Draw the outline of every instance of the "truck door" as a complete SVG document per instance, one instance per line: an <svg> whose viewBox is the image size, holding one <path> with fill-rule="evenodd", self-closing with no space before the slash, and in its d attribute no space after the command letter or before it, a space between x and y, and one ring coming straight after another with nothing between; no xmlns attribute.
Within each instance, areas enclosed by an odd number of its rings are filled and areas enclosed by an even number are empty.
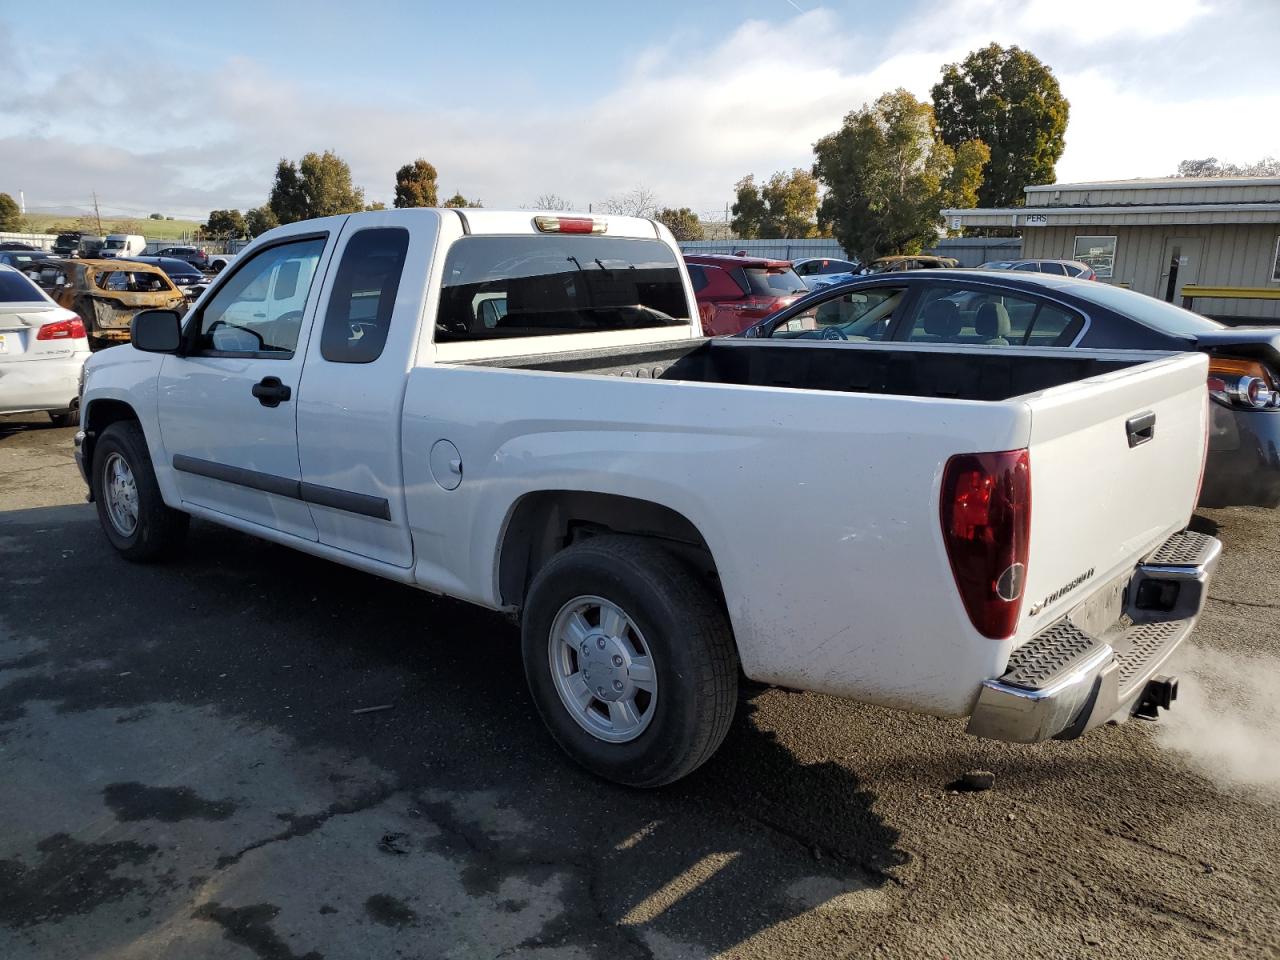
<svg viewBox="0 0 1280 960"><path fill-rule="evenodd" d="M320 280L344 218L335 218L257 250L227 273L217 289L185 323L186 353L165 357L158 383L159 420L166 450L183 501L314 541L318 533L302 495L297 442L296 398L307 341L319 294Z"/></svg>
<svg viewBox="0 0 1280 960"><path fill-rule="evenodd" d="M384 217L361 217L361 229L342 235L325 282L316 335L312 337L297 406L300 464L304 488L326 491L325 496L309 498L320 542L364 557L406 568L413 563L413 547L406 514L401 448L402 407L408 372L414 366L424 295L439 227L438 212L401 210Z"/></svg>

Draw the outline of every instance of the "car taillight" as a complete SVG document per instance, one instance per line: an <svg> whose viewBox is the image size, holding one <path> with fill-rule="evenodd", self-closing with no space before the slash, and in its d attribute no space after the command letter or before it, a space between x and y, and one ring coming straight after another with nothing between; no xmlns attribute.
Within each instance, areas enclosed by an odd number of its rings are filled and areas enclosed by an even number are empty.
<svg viewBox="0 0 1280 960"><path fill-rule="evenodd" d="M1267 367L1258 361L1220 358L1210 358L1207 386L1210 396L1222 403L1240 407L1258 409L1280 405L1280 391L1276 390L1275 380Z"/></svg>
<svg viewBox="0 0 1280 960"><path fill-rule="evenodd" d="M773 297L751 297L731 303L730 306L739 310L769 313L789 304L787 300Z"/></svg>
<svg viewBox="0 0 1280 960"><path fill-rule="evenodd" d="M949 458L942 479L941 518L943 537L955 582L972 624L983 636L1003 640L1013 635L1019 618L1029 552L1031 500L1029 451L1022 449L1004 452L963 454Z"/></svg>
<svg viewBox="0 0 1280 960"><path fill-rule="evenodd" d="M41 341L84 338L86 333L82 320L77 316L71 319L42 325L37 332L36 340Z"/></svg>

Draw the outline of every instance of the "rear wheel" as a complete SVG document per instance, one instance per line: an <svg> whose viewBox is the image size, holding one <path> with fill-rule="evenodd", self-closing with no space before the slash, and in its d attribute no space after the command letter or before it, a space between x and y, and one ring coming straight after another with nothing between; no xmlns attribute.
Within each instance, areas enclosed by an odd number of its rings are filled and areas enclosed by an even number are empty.
<svg viewBox="0 0 1280 960"><path fill-rule="evenodd" d="M77 425L79 418L78 410L70 409L66 411L49 411L48 415L54 427L68 427Z"/></svg>
<svg viewBox="0 0 1280 960"><path fill-rule="evenodd" d="M737 701L738 663L729 625L720 605L683 562L652 540L610 535L583 541L554 556L538 574L530 588L522 626L524 666L535 704L556 741L576 761L599 776L630 786L657 787L687 775L711 757L728 731Z"/></svg>
<svg viewBox="0 0 1280 960"><path fill-rule="evenodd" d="M128 560L149 561L172 555L185 539L189 522L189 515L165 506L155 475L142 429L136 421L119 421L107 427L94 445L91 480L100 523L111 545Z"/></svg>

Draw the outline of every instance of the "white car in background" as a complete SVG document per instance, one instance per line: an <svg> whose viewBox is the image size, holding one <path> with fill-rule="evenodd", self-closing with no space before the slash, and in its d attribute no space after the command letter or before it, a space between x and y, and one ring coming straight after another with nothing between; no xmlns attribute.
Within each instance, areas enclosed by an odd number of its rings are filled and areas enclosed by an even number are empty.
<svg viewBox="0 0 1280 960"><path fill-rule="evenodd" d="M90 352L85 328L80 317L72 311L58 305L24 275L12 267L0 265L0 414L47 411L55 426L73 426L78 418L79 377Z"/></svg>
<svg viewBox="0 0 1280 960"><path fill-rule="evenodd" d="M214 254L209 257L207 270L212 273L216 274L227 268L236 258L237 254L233 253L223 253L219 254Z"/></svg>

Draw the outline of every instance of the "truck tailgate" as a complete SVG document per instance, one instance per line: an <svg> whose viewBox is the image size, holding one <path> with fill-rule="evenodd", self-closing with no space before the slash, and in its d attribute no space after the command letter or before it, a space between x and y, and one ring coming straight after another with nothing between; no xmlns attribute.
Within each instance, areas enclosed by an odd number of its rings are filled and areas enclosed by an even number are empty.
<svg viewBox="0 0 1280 960"><path fill-rule="evenodd" d="M1207 358L1201 354L1182 354L1059 387L1024 398L1032 411L1030 442L1032 515L1026 587L1016 642L1021 643L1141 559L1189 521L1196 502L1205 451L1207 418Z"/></svg>

